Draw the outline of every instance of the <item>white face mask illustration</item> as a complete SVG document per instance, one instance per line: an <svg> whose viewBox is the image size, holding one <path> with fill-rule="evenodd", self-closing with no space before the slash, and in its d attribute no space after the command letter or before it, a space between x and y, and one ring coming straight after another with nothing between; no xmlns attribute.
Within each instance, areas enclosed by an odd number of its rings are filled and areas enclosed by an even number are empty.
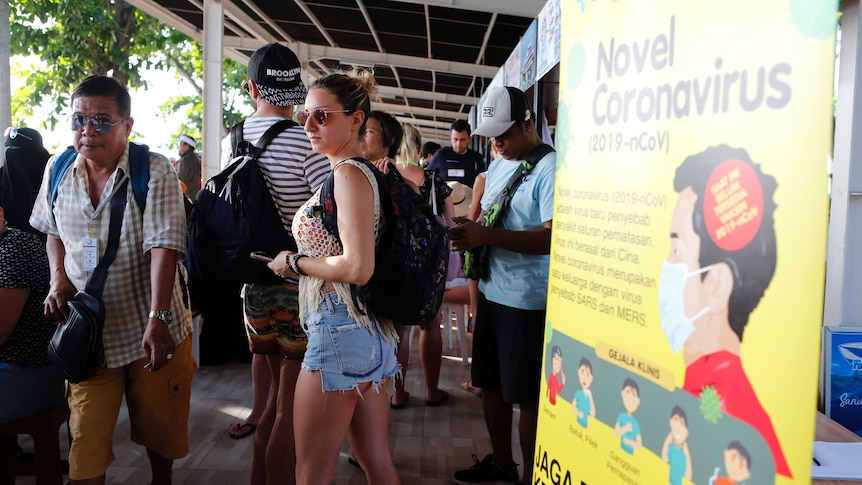
<svg viewBox="0 0 862 485"><path fill-rule="evenodd" d="M688 266L684 263L671 263L665 260L662 265L659 286L659 307L661 326L667 338L673 353L677 353L694 330L694 322L709 311L709 306L705 307L690 318L686 316L684 307L685 285L688 278L698 275L709 270L711 265L694 272L688 272Z"/></svg>

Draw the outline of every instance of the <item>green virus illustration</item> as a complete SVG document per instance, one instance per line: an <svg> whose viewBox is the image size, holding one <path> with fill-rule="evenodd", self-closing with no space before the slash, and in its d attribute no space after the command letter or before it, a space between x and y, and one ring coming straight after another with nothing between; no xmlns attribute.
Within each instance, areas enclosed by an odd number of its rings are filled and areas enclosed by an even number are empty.
<svg viewBox="0 0 862 485"><path fill-rule="evenodd" d="M720 397L713 386L708 386L703 388L700 399L700 410L705 420L712 424L717 424L723 414L721 407Z"/></svg>
<svg viewBox="0 0 862 485"><path fill-rule="evenodd" d="M548 345L552 341L553 333L553 329L552 325L551 320L547 320L546 322L545 333L545 340Z"/></svg>
<svg viewBox="0 0 862 485"><path fill-rule="evenodd" d="M804 35L815 38L825 38L835 34L836 30L838 1L834 0L821 0L817 1L803 0L790 0L789 5L791 18L797 30Z"/></svg>

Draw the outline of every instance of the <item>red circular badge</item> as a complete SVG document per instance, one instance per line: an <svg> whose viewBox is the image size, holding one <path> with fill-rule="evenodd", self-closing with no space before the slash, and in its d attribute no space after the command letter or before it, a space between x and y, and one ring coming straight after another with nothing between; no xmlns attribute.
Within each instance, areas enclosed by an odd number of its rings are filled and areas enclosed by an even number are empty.
<svg viewBox="0 0 862 485"><path fill-rule="evenodd" d="M758 232L763 216L763 191L759 178L748 163L736 159L730 159L721 163L712 173L705 189L703 208L706 226L711 239L719 248L729 251L739 250L747 245Z"/></svg>

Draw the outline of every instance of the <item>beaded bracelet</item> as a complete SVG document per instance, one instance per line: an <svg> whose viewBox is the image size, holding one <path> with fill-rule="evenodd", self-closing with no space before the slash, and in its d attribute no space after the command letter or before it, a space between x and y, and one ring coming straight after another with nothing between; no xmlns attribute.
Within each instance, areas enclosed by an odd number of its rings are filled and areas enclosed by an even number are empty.
<svg viewBox="0 0 862 485"><path fill-rule="evenodd" d="M289 267L294 273L298 275L307 276L298 266L298 261L302 258L306 256L298 253L289 253L286 257L286 262Z"/></svg>

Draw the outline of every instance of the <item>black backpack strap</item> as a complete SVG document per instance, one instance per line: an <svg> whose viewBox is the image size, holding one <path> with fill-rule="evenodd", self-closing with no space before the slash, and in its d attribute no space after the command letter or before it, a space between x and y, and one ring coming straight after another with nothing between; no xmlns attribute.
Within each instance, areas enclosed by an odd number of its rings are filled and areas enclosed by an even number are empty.
<svg viewBox="0 0 862 485"><path fill-rule="evenodd" d="M238 123L232 126L230 130L231 144L231 156L232 158L237 156L237 149L240 142L243 141L243 133L244 119Z"/></svg>
<svg viewBox="0 0 862 485"><path fill-rule="evenodd" d="M333 235L340 241L339 233L337 223L337 208L334 196L334 179L336 166L332 170L327 178L321 186L319 194L319 204L309 207L310 211L320 216L323 225L329 233ZM384 175L369 161L361 157L352 157L353 160L363 163L372 170L378 185L378 192L380 196L381 210L382 212L381 217L388 217L391 212L391 202L386 186L386 180ZM398 171L393 165L390 170ZM387 224L388 229L392 224Z"/></svg>
<svg viewBox="0 0 862 485"><path fill-rule="evenodd" d="M540 160L549 153L554 151L553 147L543 143L531 151L525 158L520 165L514 172L504 188L497 196L492 203L488 212L483 211L479 219L481 224L487 226L498 226L508 208L513 195L520 185Z"/></svg>
<svg viewBox="0 0 862 485"><path fill-rule="evenodd" d="M112 198L112 202L109 226L109 231L107 245L103 254L97 266L91 274L87 281L85 289L87 293L97 298L101 297L108 274L108 268L116 257L118 251L121 229L124 217L126 204L126 197L128 185L128 179L126 179L115 192Z"/></svg>
<svg viewBox="0 0 862 485"><path fill-rule="evenodd" d="M549 153L554 152L554 148L547 144L543 143L532 150L526 157L526 161L529 166L529 170L532 170L539 161L545 156Z"/></svg>
<svg viewBox="0 0 862 485"><path fill-rule="evenodd" d="M258 158L272 141L275 138L281 133L291 127L299 125L295 121L288 119L283 119L270 126L260 137L255 144L249 147L254 150L248 154L252 155L254 158Z"/></svg>

